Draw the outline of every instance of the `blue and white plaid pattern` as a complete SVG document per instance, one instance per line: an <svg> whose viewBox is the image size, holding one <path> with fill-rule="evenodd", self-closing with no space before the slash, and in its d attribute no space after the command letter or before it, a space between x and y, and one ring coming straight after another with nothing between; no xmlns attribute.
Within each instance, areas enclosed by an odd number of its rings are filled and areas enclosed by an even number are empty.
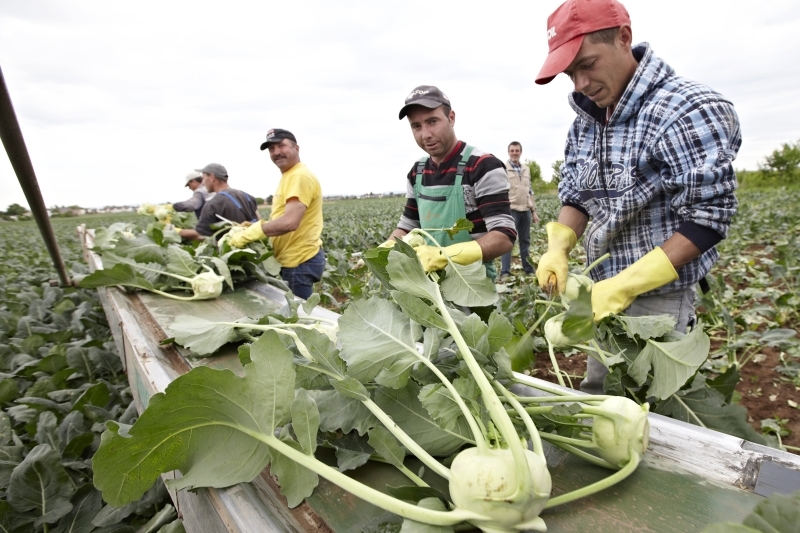
<svg viewBox="0 0 800 533"><path fill-rule="evenodd" d="M570 104L578 114L568 135L559 188L561 203L584 209L591 216L584 243L589 264L607 252L612 257L591 272L595 280L606 279L616 274L665 241L680 228L691 230L693 224L714 230L724 239L738 204L734 194L737 184L732 163L742 142L738 119L731 103L706 86L676 76L672 68L654 55L646 42L632 49L640 65L606 126L602 125L605 112L578 92L570 95ZM678 270L679 280L647 294L659 294L694 285L710 270L719 255L714 247Z"/></svg>

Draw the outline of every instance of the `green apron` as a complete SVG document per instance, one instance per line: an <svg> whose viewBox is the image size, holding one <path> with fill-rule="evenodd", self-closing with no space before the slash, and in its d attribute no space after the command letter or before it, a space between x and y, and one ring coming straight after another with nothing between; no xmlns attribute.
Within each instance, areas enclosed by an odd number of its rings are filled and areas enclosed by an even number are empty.
<svg viewBox="0 0 800 533"><path fill-rule="evenodd" d="M416 200L421 228L431 234L441 247L473 240L467 231L460 231L452 238L445 232L438 228L451 228L458 219L467 218L466 213L462 180L466 165L473 150L471 146L465 145L458 165L454 184L452 186L435 188L423 186L422 181L423 172L427 158L423 158L418 162L414 186L414 193ZM496 277L496 269L492 260L484 263L487 275L494 281Z"/></svg>

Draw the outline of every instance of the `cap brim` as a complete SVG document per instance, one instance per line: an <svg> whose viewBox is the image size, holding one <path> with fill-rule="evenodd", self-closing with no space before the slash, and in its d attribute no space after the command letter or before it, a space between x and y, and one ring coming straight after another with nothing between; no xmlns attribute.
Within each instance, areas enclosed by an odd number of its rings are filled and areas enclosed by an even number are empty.
<svg viewBox="0 0 800 533"><path fill-rule="evenodd" d="M262 151L268 148L270 144L275 144L278 142L274 141L270 141L272 142L265 142L261 144L260 148Z"/></svg>
<svg viewBox="0 0 800 533"><path fill-rule="evenodd" d="M401 120L406 117L410 108L417 105L429 108L434 109L445 104L439 101L427 99L420 99L406 105L400 110L399 117Z"/></svg>
<svg viewBox="0 0 800 533"><path fill-rule="evenodd" d="M585 34L583 34L565 43L548 54L544 64L535 80L536 84L544 85L550 82L560 73L567 69L577 55L581 47Z"/></svg>

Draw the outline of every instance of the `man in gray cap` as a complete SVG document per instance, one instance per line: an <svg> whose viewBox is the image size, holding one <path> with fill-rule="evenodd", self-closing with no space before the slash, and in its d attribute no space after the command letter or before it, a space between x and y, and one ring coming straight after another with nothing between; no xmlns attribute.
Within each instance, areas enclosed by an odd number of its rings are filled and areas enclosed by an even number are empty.
<svg viewBox="0 0 800 533"><path fill-rule="evenodd" d="M173 210L181 212L194 212L199 221L203 205L212 195L203 184L203 174L197 171L193 171L185 176L185 186L189 188L193 193L192 197L185 201L172 204Z"/></svg>
<svg viewBox="0 0 800 533"><path fill-rule="evenodd" d="M509 184L504 164L497 158L458 139L454 131L455 115L447 96L435 86L418 86L407 96L399 115L400 120L407 117L416 142L429 156L417 161L407 176L406 205L397 227L383 246L393 246L393 239L401 238L413 229L421 228L431 233L452 261L463 265L480 261L484 263L488 276L495 279L494 259L511 250L517 235L509 204ZM436 246L421 245L415 249L426 271L441 270L449 263ZM452 227L458 219L469 219L475 225L469 233L461 231L452 238L445 231L434 231Z"/></svg>
<svg viewBox="0 0 800 533"><path fill-rule="evenodd" d="M258 218L257 205L254 198L245 192L229 187L227 170L220 164L212 163L195 171L201 173L203 180L203 184L210 193L217 193L205 202L195 229L183 229L179 232L182 238L198 240L211 235L216 231L215 227L224 219L239 223L246 222L255 222Z"/></svg>

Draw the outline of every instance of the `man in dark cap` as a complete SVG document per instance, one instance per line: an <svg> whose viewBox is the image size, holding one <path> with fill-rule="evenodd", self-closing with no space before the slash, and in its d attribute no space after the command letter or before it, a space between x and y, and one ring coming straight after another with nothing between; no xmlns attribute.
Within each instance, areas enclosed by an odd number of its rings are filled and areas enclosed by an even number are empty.
<svg viewBox="0 0 800 533"><path fill-rule="evenodd" d="M173 210L181 212L194 212L199 221L202 208L211 195L203 183L203 174L197 171L193 171L185 176L185 186L189 188L193 193L192 197L185 201L172 204Z"/></svg>
<svg viewBox="0 0 800 533"><path fill-rule="evenodd" d="M630 316L669 314L675 318L677 331L684 331L693 324L695 287L712 268L719 254L714 246L726 235L737 208L736 178L732 163L742 142L738 119L731 102L706 86L680 77L644 43L634 45L628 11L616 0L568 0L553 12L547 23L549 53L535 82L545 84L563 71L575 85L568 101L577 114L568 134L558 191L562 206L557 222L547 224L548 248L536 268L539 285L563 293L567 276L569 252L585 231L584 244L589 264L608 252L611 257L589 272L596 282L591 290L594 321L624 312ZM587 378L580 384L583 391L601 395L607 369L593 358L588 359Z"/></svg>
<svg viewBox="0 0 800 533"><path fill-rule="evenodd" d="M413 166L407 177L406 205L397 227L383 246L392 246L394 239L401 238L413 229L420 228L431 233L453 262L463 265L483 261L488 276L494 279L497 274L493 261L513 248L516 235L515 225L510 211L508 179L503 161L458 139L454 131L455 115L447 96L436 87L424 85L416 88L407 96L399 114L400 119L407 118L416 142L428 155ZM423 245L415 248L426 272L446 268L447 261L436 246ZM428 231L452 227L458 219L469 219L475 225L469 233L461 231L451 238L445 231Z"/></svg>
<svg viewBox="0 0 800 533"><path fill-rule="evenodd" d="M187 239L201 239L215 233L217 225L226 220L239 223L246 222L253 222L258 220L257 204L252 196L244 192L229 187L227 170L220 164L212 163L195 171L201 173L203 180L203 184L210 193L215 193L214 197L208 199L203 207L195 229L181 229L180 236Z"/></svg>
<svg viewBox="0 0 800 533"><path fill-rule="evenodd" d="M243 231L231 236L230 245L240 247L251 242L269 237L276 258L282 266L281 277L289 286L294 295L306 299L312 295L314 283L321 279L325 264L325 257L320 237L323 224L321 187L316 177L300 160L299 154L300 148L294 135L285 129L272 129L267 132L266 141L261 144L261 150L268 150L272 161L281 171L282 175L273 199L270 221L260 221Z"/></svg>

